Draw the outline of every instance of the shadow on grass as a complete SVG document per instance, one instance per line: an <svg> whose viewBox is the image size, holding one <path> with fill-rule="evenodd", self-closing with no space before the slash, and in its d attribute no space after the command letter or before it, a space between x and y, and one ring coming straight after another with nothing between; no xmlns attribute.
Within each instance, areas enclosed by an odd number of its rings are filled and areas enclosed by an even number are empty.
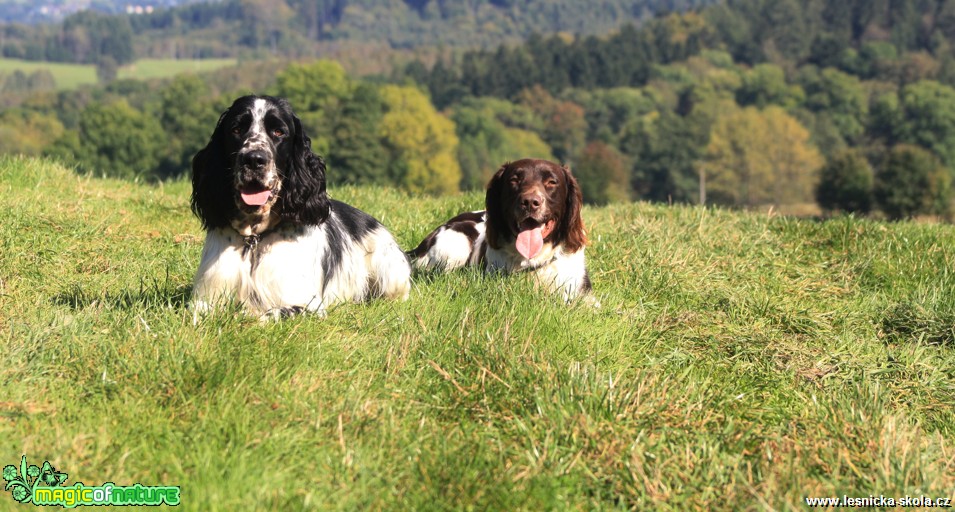
<svg viewBox="0 0 955 512"><path fill-rule="evenodd" d="M117 291L91 289L78 284L73 284L68 290L55 295L52 299L53 304L77 310L98 306L103 306L110 309L126 310L136 308L142 308L165 307L178 309L186 306L192 291L192 285L183 285L177 286L168 280L151 282L141 279L138 289L128 288Z"/></svg>
<svg viewBox="0 0 955 512"><path fill-rule="evenodd" d="M950 310L941 310L937 308L927 307L914 303L898 303L884 310L879 323L882 332L888 341L899 343L923 343L931 345L942 345L951 346L955 345L955 314Z"/></svg>

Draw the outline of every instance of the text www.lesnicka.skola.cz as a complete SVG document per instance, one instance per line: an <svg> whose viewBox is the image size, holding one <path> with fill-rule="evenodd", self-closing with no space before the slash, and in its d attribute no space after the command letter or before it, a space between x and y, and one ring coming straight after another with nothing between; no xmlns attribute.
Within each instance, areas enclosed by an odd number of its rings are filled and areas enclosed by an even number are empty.
<svg viewBox="0 0 955 512"><path fill-rule="evenodd" d="M867 497L848 497L850 496L820 498L816 497L805 497L805 503L812 508L873 507L909 507L952 508L952 498L933 498L922 496L915 497L909 496L899 497L875 496L871 495Z"/></svg>

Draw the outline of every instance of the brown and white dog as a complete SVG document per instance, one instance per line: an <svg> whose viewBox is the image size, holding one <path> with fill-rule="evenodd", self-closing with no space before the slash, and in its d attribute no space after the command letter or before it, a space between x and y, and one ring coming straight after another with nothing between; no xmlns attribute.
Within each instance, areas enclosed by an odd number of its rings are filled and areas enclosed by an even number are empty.
<svg viewBox="0 0 955 512"><path fill-rule="evenodd" d="M431 232L417 247L408 253L416 268L448 270L470 265L482 265L489 271L519 272L531 271L540 285L557 292L568 302L590 293L592 288L585 263L584 250L587 240L581 215L582 195L576 180L567 168L546 160L524 159L503 165L490 181L486 195L486 210L462 213Z"/></svg>

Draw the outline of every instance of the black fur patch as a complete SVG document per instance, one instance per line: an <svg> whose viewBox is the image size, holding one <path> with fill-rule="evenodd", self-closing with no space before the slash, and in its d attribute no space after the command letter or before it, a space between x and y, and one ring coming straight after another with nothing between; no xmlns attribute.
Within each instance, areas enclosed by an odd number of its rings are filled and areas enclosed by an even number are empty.
<svg viewBox="0 0 955 512"><path fill-rule="evenodd" d="M349 234L354 241L360 241L369 233L381 227L381 224L375 219L366 213L350 205L335 200L331 200L331 209L336 220L340 222L343 227L345 232Z"/></svg>

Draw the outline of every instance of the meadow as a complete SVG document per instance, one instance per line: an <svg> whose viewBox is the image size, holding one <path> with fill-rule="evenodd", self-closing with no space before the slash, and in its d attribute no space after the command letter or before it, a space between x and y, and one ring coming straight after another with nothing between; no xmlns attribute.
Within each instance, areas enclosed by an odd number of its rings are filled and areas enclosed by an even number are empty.
<svg viewBox="0 0 955 512"><path fill-rule="evenodd" d="M47 460L75 482L182 486L182 510L618 510L805 510L805 497L954 496L955 468L955 232L950 225L878 222L848 217L819 221L755 212L638 203L586 208L591 276L602 307L568 306L533 289L526 276L486 276L474 271L416 275L410 301L341 305L323 319L305 316L265 325L229 309L194 325L187 299L203 241L199 224L189 211L187 181L151 185L83 177L51 161L4 156L0 161L0 189L5 201L0 234L0 465ZM460 211L481 207L482 193L426 199L383 188L336 187L332 168L330 194L378 216L409 249L437 223ZM1 494L0 510L18 510L8 493Z"/></svg>
<svg viewBox="0 0 955 512"><path fill-rule="evenodd" d="M237 59L142 59L133 63L119 68L117 72L117 78L144 80L159 78L167 78L185 72L205 72L236 65ZM58 90L72 90L85 85L94 85L98 83L95 66L91 65L30 61L16 59L0 58L0 74L10 74L18 70L28 75L39 70L48 70L54 78Z"/></svg>

